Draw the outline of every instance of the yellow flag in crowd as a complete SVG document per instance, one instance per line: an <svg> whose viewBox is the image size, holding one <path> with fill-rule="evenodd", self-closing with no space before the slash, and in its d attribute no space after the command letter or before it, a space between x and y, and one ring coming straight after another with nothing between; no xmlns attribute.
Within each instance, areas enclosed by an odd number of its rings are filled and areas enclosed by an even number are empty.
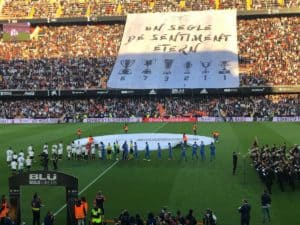
<svg viewBox="0 0 300 225"><path fill-rule="evenodd" d="M62 6L59 4L58 8L56 12L56 15L54 16L59 17L62 15L63 11Z"/></svg>
<svg viewBox="0 0 300 225"><path fill-rule="evenodd" d="M181 0L179 3L179 7L181 8L185 8L186 7L185 0Z"/></svg>
<svg viewBox="0 0 300 225"><path fill-rule="evenodd" d="M122 12L122 7L121 3L119 3L117 9L117 13L121 14Z"/></svg>
<svg viewBox="0 0 300 225"><path fill-rule="evenodd" d="M252 8L252 0L246 0L246 8L247 10L251 10Z"/></svg>
<svg viewBox="0 0 300 225"><path fill-rule="evenodd" d="M35 11L35 7L32 7L30 11L28 16L29 18L33 18L34 16Z"/></svg>
<svg viewBox="0 0 300 225"><path fill-rule="evenodd" d="M89 3L86 13L86 16L89 17L90 17L91 13L91 7Z"/></svg>
<svg viewBox="0 0 300 225"><path fill-rule="evenodd" d="M218 9L220 8L220 0L215 0L215 8Z"/></svg>
<svg viewBox="0 0 300 225"><path fill-rule="evenodd" d="M281 6L284 6L285 3L284 0L278 0L278 4Z"/></svg>
<svg viewBox="0 0 300 225"><path fill-rule="evenodd" d="M154 0L153 2L152 0L149 4L149 8L152 9L154 8L155 4Z"/></svg>
<svg viewBox="0 0 300 225"><path fill-rule="evenodd" d="M30 35L30 40L35 40L33 39L37 40L39 35L39 33L41 29L38 25Z"/></svg>

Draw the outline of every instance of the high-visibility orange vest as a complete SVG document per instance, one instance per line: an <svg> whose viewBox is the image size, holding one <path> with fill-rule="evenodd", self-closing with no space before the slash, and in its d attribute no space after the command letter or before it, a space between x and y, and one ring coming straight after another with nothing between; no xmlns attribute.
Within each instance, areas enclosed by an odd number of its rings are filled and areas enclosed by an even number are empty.
<svg viewBox="0 0 300 225"><path fill-rule="evenodd" d="M6 217L6 216L8 212L8 207L9 209L8 204L9 203L5 202L1 204L1 207L2 211L0 213L0 218L2 218Z"/></svg>
<svg viewBox="0 0 300 225"><path fill-rule="evenodd" d="M186 142L187 142L188 138L187 139L187 135L183 135L183 141Z"/></svg>
<svg viewBox="0 0 300 225"><path fill-rule="evenodd" d="M84 205L82 204L80 204L80 206L75 205L74 207L75 211L75 218L78 219L84 219L85 217L85 212Z"/></svg>
<svg viewBox="0 0 300 225"><path fill-rule="evenodd" d="M217 132L213 132L213 136L216 137L220 136L219 135L219 133Z"/></svg>
<svg viewBox="0 0 300 225"><path fill-rule="evenodd" d="M87 211L88 213L88 202L87 201L83 201L82 203L84 207L86 213Z"/></svg>

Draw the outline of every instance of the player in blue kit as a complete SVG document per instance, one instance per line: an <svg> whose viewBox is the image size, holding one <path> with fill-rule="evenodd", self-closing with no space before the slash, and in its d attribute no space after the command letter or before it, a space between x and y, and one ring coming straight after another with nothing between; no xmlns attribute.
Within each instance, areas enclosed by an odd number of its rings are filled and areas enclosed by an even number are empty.
<svg viewBox="0 0 300 225"><path fill-rule="evenodd" d="M187 161L186 151L186 147L184 143L181 142L181 160L185 159L183 160Z"/></svg>
<svg viewBox="0 0 300 225"><path fill-rule="evenodd" d="M215 143L211 142L210 147L210 161L215 160L216 149L214 144Z"/></svg>
<svg viewBox="0 0 300 225"><path fill-rule="evenodd" d="M103 142L100 142L100 146L102 158L104 161L106 158L106 153L105 146Z"/></svg>
<svg viewBox="0 0 300 225"><path fill-rule="evenodd" d="M171 160L173 159L173 152L172 148L171 143L168 143L168 159Z"/></svg>
<svg viewBox="0 0 300 225"><path fill-rule="evenodd" d="M200 148L200 154L202 161L205 161L206 160L205 151L205 146L203 141L201 141Z"/></svg>
<svg viewBox="0 0 300 225"><path fill-rule="evenodd" d="M161 143L157 143L157 156L160 161L162 158L162 150L160 144Z"/></svg>
<svg viewBox="0 0 300 225"><path fill-rule="evenodd" d="M128 151L128 145L126 141L125 141L122 146L123 153L122 154L122 160L127 160L128 158L128 153L129 149Z"/></svg>
<svg viewBox="0 0 300 225"><path fill-rule="evenodd" d="M150 161L151 160L150 157L150 151L148 142L146 142L145 151L145 160Z"/></svg>
<svg viewBox="0 0 300 225"><path fill-rule="evenodd" d="M134 151L134 157L136 161L138 158L138 149L137 144L138 143L134 142L134 147L133 145Z"/></svg>
<svg viewBox="0 0 300 225"><path fill-rule="evenodd" d="M194 142L194 144L192 146L192 159L196 158L198 161L198 156L197 152L198 146L196 142Z"/></svg>

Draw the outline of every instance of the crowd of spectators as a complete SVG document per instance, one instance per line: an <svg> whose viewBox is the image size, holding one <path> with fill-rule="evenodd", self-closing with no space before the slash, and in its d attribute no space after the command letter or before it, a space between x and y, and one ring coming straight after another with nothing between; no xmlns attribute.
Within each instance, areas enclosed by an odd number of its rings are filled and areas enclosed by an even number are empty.
<svg viewBox="0 0 300 225"><path fill-rule="evenodd" d="M278 183L279 187L281 191L285 191L285 186L287 183L294 192L295 188L295 180L300 178L300 146L295 145L290 147L288 147L285 142L281 145L275 145L275 144L271 146L267 145L259 146L256 140L250 150L250 156L253 161L253 165L263 182L265 183L266 187L271 194L272 190L272 184L275 179Z"/></svg>
<svg viewBox="0 0 300 225"><path fill-rule="evenodd" d="M172 225L196 225L197 223L197 219L194 215L193 209L189 209L188 213L185 215L179 210L177 210L176 213L169 212L167 208L163 208L159 214L157 215L151 212L148 215L145 221L143 220L139 214L135 214L135 215L130 214L128 210L123 210L117 219L116 217L114 223L116 225L130 225L134 224L139 225L145 225L143 224L150 225L152 224L161 225L167 224ZM217 223L217 218L213 211L210 209L205 209L207 210L203 213L203 217L199 219L201 221L203 225L216 225Z"/></svg>
<svg viewBox="0 0 300 225"><path fill-rule="evenodd" d="M238 25L239 56L243 59L240 65L241 71L240 76L241 86L258 86L265 85L269 86L284 85L300 85L300 60L299 47L300 37L299 26L295 24L300 24L300 17L275 17L273 18L262 18L247 20L239 20Z"/></svg>
<svg viewBox="0 0 300 225"><path fill-rule="evenodd" d="M112 25L81 25L59 26L40 26L38 37L29 41L17 42L0 42L0 89L24 89L31 90L55 88L61 89L90 88L106 88L106 84L118 53L125 25L119 24ZM243 19L238 20L238 40L240 63L240 86L263 86L300 85L300 57L299 52L300 34L299 29L300 17L286 17Z"/></svg>
<svg viewBox="0 0 300 225"><path fill-rule="evenodd" d="M159 12L174 11L204 10L220 8L221 9L229 9L236 8L240 10L247 10L247 0L185 0L184 3L180 0L118 0L120 1L112 0L70 0L66 1L56 0L5 0L2 12L0 12L0 17L21 18L25 18L31 16L35 18L73 17L104 16L121 15L125 15L129 13ZM286 0L281 4L275 0L253 0L252 3L251 8L257 10L275 8L291 8L300 6L299 0Z"/></svg>
<svg viewBox="0 0 300 225"><path fill-rule="evenodd" d="M125 25L88 25L84 26L76 25L71 26L56 26L52 27L44 26L40 27L39 39L26 42L0 42L0 89L41 89L56 88L63 89L86 88L106 88L106 82L111 71L119 48L124 26Z"/></svg>
<svg viewBox="0 0 300 225"><path fill-rule="evenodd" d="M269 95L265 96L239 97L192 97L162 97L158 98L140 97L114 98L97 98L74 100L67 99L61 100L49 100L45 99L41 100L0 100L0 118L75 118L78 114L82 117L99 118L107 117L114 118L145 117L187 117L198 116L233 117L251 117L264 118L276 116L300 116L300 104L299 95Z"/></svg>

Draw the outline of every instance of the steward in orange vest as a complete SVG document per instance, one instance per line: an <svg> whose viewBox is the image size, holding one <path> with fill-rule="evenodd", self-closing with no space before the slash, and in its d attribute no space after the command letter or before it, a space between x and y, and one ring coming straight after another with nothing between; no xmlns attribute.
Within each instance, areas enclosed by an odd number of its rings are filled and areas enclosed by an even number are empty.
<svg viewBox="0 0 300 225"><path fill-rule="evenodd" d="M197 126L195 122L193 125L193 129L192 127L194 135L198 134L197 133Z"/></svg>
<svg viewBox="0 0 300 225"><path fill-rule="evenodd" d="M128 133L128 126L125 122L125 124L123 128L125 133Z"/></svg>
<svg viewBox="0 0 300 225"><path fill-rule="evenodd" d="M82 200L78 200L74 207L75 214L75 218L78 225L84 225L85 223L85 221L86 213L84 204L80 201Z"/></svg>
<svg viewBox="0 0 300 225"><path fill-rule="evenodd" d="M8 213L9 209L8 203L6 199L5 195L2 195L1 205L0 212L0 224L4 224L4 220Z"/></svg>
<svg viewBox="0 0 300 225"><path fill-rule="evenodd" d="M82 132L82 131L79 127L77 130L77 134L78 138L81 138Z"/></svg>
<svg viewBox="0 0 300 225"><path fill-rule="evenodd" d="M214 131L212 134L215 142L218 142L219 137L219 133L220 132Z"/></svg>
<svg viewBox="0 0 300 225"><path fill-rule="evenodd" d="M186 134L184 132L183 137L183 142L186 147L187 145L188 138Z"/></svg>

